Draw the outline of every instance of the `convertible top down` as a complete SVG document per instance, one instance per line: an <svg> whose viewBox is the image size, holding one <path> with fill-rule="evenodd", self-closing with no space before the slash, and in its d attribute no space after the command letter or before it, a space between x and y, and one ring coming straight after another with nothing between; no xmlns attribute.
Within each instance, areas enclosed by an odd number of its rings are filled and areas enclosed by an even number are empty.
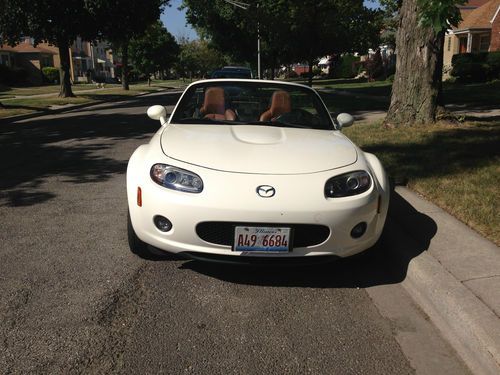
<svg viewBox="0 0 500 375"><path fill-rule="evenodd" d="M331 255L343 258L363 251L374 245L381 234L386 218L389 199L389 185L386 173L376 157L361 150L342 134L341 128L352 124L352 117L346 113L332 118L320 96L311 88L296 84L273 81L234 79L197 81L187 87L169 118L164 107L160 105L149 108L148 115L162 124L148 144L139 146L130 159L127 171L128 219L129 243L132 251L143 255L153 249L189 255L193 257L241 260L268 257L282 259Z"/></svg>

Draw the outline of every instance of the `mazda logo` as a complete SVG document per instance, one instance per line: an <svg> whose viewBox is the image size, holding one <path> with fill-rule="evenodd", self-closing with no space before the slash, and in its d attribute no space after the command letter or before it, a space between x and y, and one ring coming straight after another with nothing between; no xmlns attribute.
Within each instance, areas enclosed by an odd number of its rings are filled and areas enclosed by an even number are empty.
<svg viewBox="0 0 500 375"><path fill-rule="evenodd" d="M256 190L258 195L264 198L269 198L274 196L276 192L275 188L271 186L267 185L259 185Z"/></svg>

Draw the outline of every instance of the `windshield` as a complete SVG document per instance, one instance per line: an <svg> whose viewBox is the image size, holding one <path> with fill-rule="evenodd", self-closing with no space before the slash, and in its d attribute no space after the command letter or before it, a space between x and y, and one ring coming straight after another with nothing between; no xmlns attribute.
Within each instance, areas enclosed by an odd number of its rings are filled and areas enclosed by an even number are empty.
<svg viewBox="0 0 500 375"><path fill-rule="evenodd" d="M274 83L265 83L261 81L251 82L231 81L233 82L206 82L191 86L184 95L174 112L171 123L180 124L240 124L276 126L328 130L333 130L334 126L324 105L315 91L304 87Z"/></svg>

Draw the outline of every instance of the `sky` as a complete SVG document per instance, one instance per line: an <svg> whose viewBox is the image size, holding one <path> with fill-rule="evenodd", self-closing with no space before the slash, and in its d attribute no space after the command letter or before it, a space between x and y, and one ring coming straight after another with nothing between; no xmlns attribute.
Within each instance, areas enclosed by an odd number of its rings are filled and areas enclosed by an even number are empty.
<svg viewBox="0 0 500 375"><path fill-rule="evenodd" d="M178 39L182 37L186 37L191 40L199 38L196 33L189 24L187 25L185 17L185 10L181 11L177 10L182 3L182 0L171 0L170 2L171 6L166 8L161 17L161 19L168 31L172 34ZM376 0L375 1L365 0L364 2L367 7L373 8L378 6L378 1Z"/></svg>

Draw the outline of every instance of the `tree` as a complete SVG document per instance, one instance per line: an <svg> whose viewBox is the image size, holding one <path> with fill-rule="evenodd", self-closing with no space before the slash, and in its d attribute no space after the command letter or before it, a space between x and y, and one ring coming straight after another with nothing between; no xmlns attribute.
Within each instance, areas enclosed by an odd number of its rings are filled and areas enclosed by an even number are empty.
<svg viewBox="0 0 500 375"><path fill-rule="evenodd" d="M456 5L463 4L464 0L443 0L439 1L425 0L403 0L399 15L398 27L396 37L396 49L397 53L396 70L392 91L391 102L385 122L387 126L409 125L431 123L435 121L436 113L442 78L442 60L445 30L451 25L457 24L460 19L460 14Z"/></svg>
<svg viewBox="0 0 500 375"><path fill-rule="evenodd" d="M130 57L135 68L142 74L148 77L157 72L163 76L163 72L169 69L177 60L180 48L172 34L171 35L159 20L151 25L142 36L134 38L130 43Z"/></svg>
<svg viewBox="0 0 500 375"><path fill-rule="evenodd" d="M179 70L182 70L183 75L187 74L191 79L193 76L204 77L211 71L218 68L227 63L227 58L217 50L211 48L208 42L202 39L202 40L189 41L185 40L181 41L181 50L179 56Z"/></svg>
<svg viewBox="0 0 500 375"><path fill-rule="evenodd" d="M97 29L89 12L85 0L66 0L62 2L57 2L49 0L39 0L35 1L25 0L2 0L2 11L0 15L0 28L3 32L3 37L13 46L20 40L21 36L28 35L34 38L35 44L42 42L48 42L58 47L61 65L60 74L60 97L67 97L74 96L71 89L70 74L70 59L69 48L78 35L90 41L97 35Z"/></svg>
<svg viewBox="0 0 500 375"><path fill-rule="evenodd" d="M111 42L113 48L121 52L122 62L122 86L124 90L129 90L129 70L128 66L129 52L129 44L132 39L141 36L149 26L158 20L164 8L169 2L169 0L144 0L140 1L134 0L85 0L95 18L98 22L101 33L100 37Z"/></svg>
<svg viewBox="0 0 500 375"><path fill-rule="evenodd" d="M337 52L361 51L377 44L378 40L377 11L365 8L362 0L268 0L248 1L248 7L246 11L222 1L183 0L187 9L187 19L205 36L209 37L212 43L222 50L230 53L232 57L252 61L256 60L256 42L258 29L262 43L262 59L264 64L272 68L279 64L307 61L310 67L310 72L315 61L322 56Z"/></svg>
<svg viewBox="0 0 500 375"><path fill-rule="evenodd" d="M309 85L312 85L312 68L317 58L327 54L347 52L366 52L368 48L378 46L380 25L378 15L378 11L365 8L362 1L342 0L334 0L322 1L310 0L294 1L290 0L287 6L289 10L291 24L290 31L291 47L295 57L301 61L307 61L309 66Z"/></svg>

